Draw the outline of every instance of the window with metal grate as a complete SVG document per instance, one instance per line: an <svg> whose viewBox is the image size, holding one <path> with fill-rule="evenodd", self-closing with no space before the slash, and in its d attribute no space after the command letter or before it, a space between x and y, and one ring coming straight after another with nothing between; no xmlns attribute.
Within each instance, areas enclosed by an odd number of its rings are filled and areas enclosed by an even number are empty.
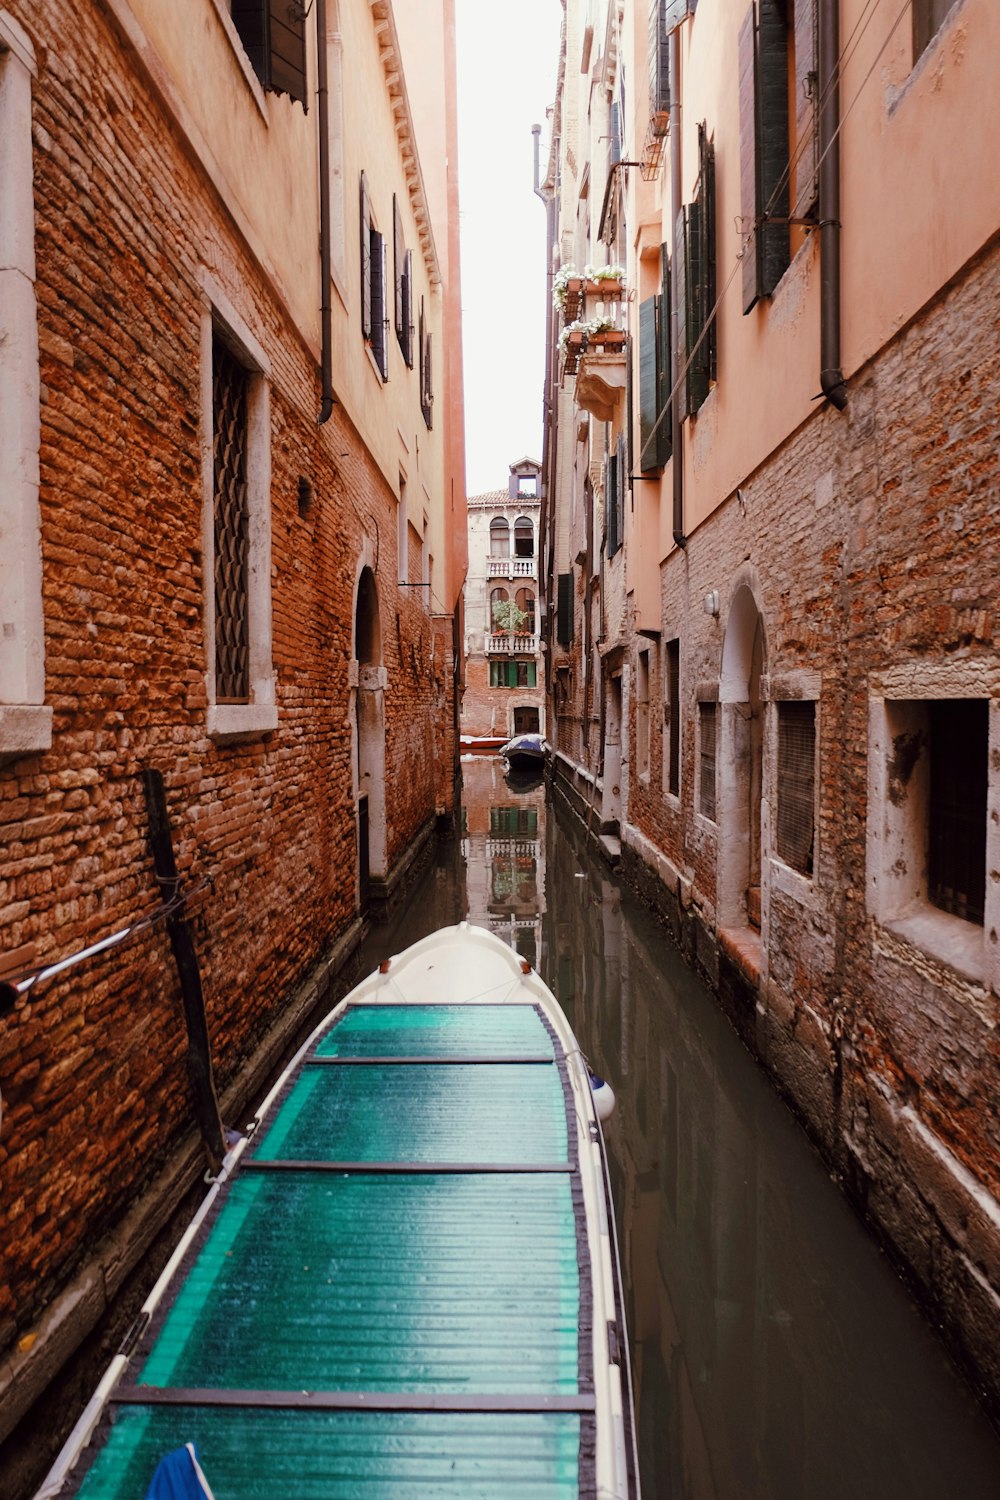
<svg viewBox="0 0 1000 1500"><path fill-rule="evenodd" d="M716 752L717 704L713 701L698 703L699 738L699 811L712 821L716 821Z"/></svg>
<svg viewBox="0 0 1000 1500"><path fill-rule="evenodd" d="M807 877L813 875L815 852L815 812L816 706L813 701L780 701L777 706L777 819L776 842L778 858Z"/></svg>
<svg viewBox="0 0 1000 1500"><path fill-rule="evenodd" d="M215 596L215 662L217 702L247 702L250 694L248 605L249 527L247 488L247 399L249 374L218 336L213 339L213 416Z"/></svg>

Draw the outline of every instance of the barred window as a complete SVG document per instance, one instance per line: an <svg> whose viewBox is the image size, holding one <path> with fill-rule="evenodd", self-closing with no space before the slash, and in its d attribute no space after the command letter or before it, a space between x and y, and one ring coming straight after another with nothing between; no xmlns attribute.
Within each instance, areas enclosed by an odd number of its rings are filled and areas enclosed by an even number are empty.
<svg viewBox="0 0 1000 1500"><path fill-rule="evenodd" d="M665 734L664 776L665 790L673 796L679 796L680 721L679 678L679 639L666 642L665 661L666 695L664 704Z"/></svg>
<svg viewBox="0 0 1000 1500"><path fill-rule="evenodd" d="M637 662L636 701L636 741L638 770L640 777L648 777L650 765L649 660L649 650L641 650L638 654Z"/></svg>
<svg viewBox="0 0 1000 1500"><path fill-rule="evenodd" d="M988 764L988 702L984 699L937 700L929 705L930 789L928 816L928 900L936 907L980 926L984 922L986 853Z"/></svg>
<svg viewBox="0 0 1000 1500"><path fill-rule="evenodd" d="M815 851L815 790L816 706L813 701L782 701L778 704L777 785L777 855L789 866L808 876L813 875Z"/></svg>
<svg viewBox="0 0 1000 1500"><path fill-rule="evenodd" d="M699 811L714 822L716 818L716 746L717 704L713 702L702 702L698 704L699 724Z"/></svg>
<svg viewBox="0 0 1000 1500"><path fill-rule="evenodd" d="M216 697L218 702L247 702L249 698L249 639L248 616L249 527L247 488L247 398L249 375L222 341L213 338L213 412L215 600L215 655Z"/></svg>

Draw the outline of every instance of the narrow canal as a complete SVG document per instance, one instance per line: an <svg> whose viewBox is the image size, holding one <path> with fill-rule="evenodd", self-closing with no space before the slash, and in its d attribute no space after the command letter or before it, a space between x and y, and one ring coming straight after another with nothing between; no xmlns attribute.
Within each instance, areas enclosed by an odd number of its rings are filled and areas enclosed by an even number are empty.
<svg viewBox="0 0 1000 1500"><path fill-rule="evenodd" d="M830 1181L820 1160L730 1028L709 991L691 974L659 925L588 851L542 789L509 785L496 758L465 760L461 841L443 854L390 927L377 929L367 938L366 968L438 926L464 918L494 929L534 964L561 1000L593 1066L613 1083L619 1108L606 1129L625 1272L644 1500L995 1500L1000 1493L1000 1442L892 1270Z"/></svg>

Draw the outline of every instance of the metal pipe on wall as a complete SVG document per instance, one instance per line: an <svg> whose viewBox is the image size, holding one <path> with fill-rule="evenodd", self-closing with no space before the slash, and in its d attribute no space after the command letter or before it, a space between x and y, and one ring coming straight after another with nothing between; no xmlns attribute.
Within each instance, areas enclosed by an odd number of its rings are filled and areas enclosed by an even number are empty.
<svg viewBox="0 0 1000 1500"><path fill-rule="evenodd" d="M684 255L684 245L677 242L676 229L682 209L680 75L679 44L678 32L676 27L668 37L669 115L671 186L671 219L673 227L673 266L677 265L677 255ZM679 392L675 392L671 405L671 435L673 510L673 541L679 548L686 548L687 540L684 531L684 503L683 442ZM671 274L671 342L674 352L682 346L679 337L681 311L677 304L677 275Z"/></svg>
<svg viewBox="0 0 1000 1500"><path fill-rule="evenodd" d="M320 204L321 316L321 409L316 421L320 426L330 418L334 404L332 369L332 302L331 297L332 257L329 142L329 94L327 57L326 0L316 0L317 82L319 144Z"/></svg>
<svg viewBox="0 0 1000 1500"><path fill-rule="evenodd" d="M841 269L839 53L839 0L819 0L818 75L819 111L818 147L820 156L819 173L819 221L821 288L821 320L820 381L822 392L836 409L843 410L847 404L847 387L841 364Z"/></svg>

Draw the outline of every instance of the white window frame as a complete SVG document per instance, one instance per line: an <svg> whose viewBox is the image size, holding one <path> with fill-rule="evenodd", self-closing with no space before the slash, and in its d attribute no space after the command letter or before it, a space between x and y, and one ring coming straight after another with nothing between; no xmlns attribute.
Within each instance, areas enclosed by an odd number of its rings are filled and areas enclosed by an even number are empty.
<svg viewBox="0 0 1000 1500"><path fill-rule="evenodd" d="M1000 682L987 682L983 664L972 661L896 669L869 686L868 807L866 859L866 905L875 925L876 946L889 947L896 957L929 958L968 981L1000 991L1000 737ZM927 777L923 754L904 780L895 772L896 740L900 735L918 734L927 715L920 712L924 702L978 697L989 701L985 914L983 926L938 909L928 898L926 873Z"/></svg>
<svg viewBox="0 0 1000 1500"><path fill-rule="evenodd" d="M276 686L272 662L271 543L271 483L270 360L254 334L223 291L205 271L201 278L204 295L201 335L202 387L202 535L204 566L204 609L206 652L207 732L218 743L259 737L277 728ZM247 457L247 492L249 519L248 613L249 701L242 705L216 702L213 411L213 340L220 334L248 372Z"/></svg>
<svg viewBox="0 0 1000 1500"><path fill-rule="evenodd" d="M0 556L0 763L51 749L53 710L45 705L45 644L39 492L40 398L38 321L35 276L31 87L38 70L29 36L6 10L0 10L0 535L4 538Z"/></svg>

